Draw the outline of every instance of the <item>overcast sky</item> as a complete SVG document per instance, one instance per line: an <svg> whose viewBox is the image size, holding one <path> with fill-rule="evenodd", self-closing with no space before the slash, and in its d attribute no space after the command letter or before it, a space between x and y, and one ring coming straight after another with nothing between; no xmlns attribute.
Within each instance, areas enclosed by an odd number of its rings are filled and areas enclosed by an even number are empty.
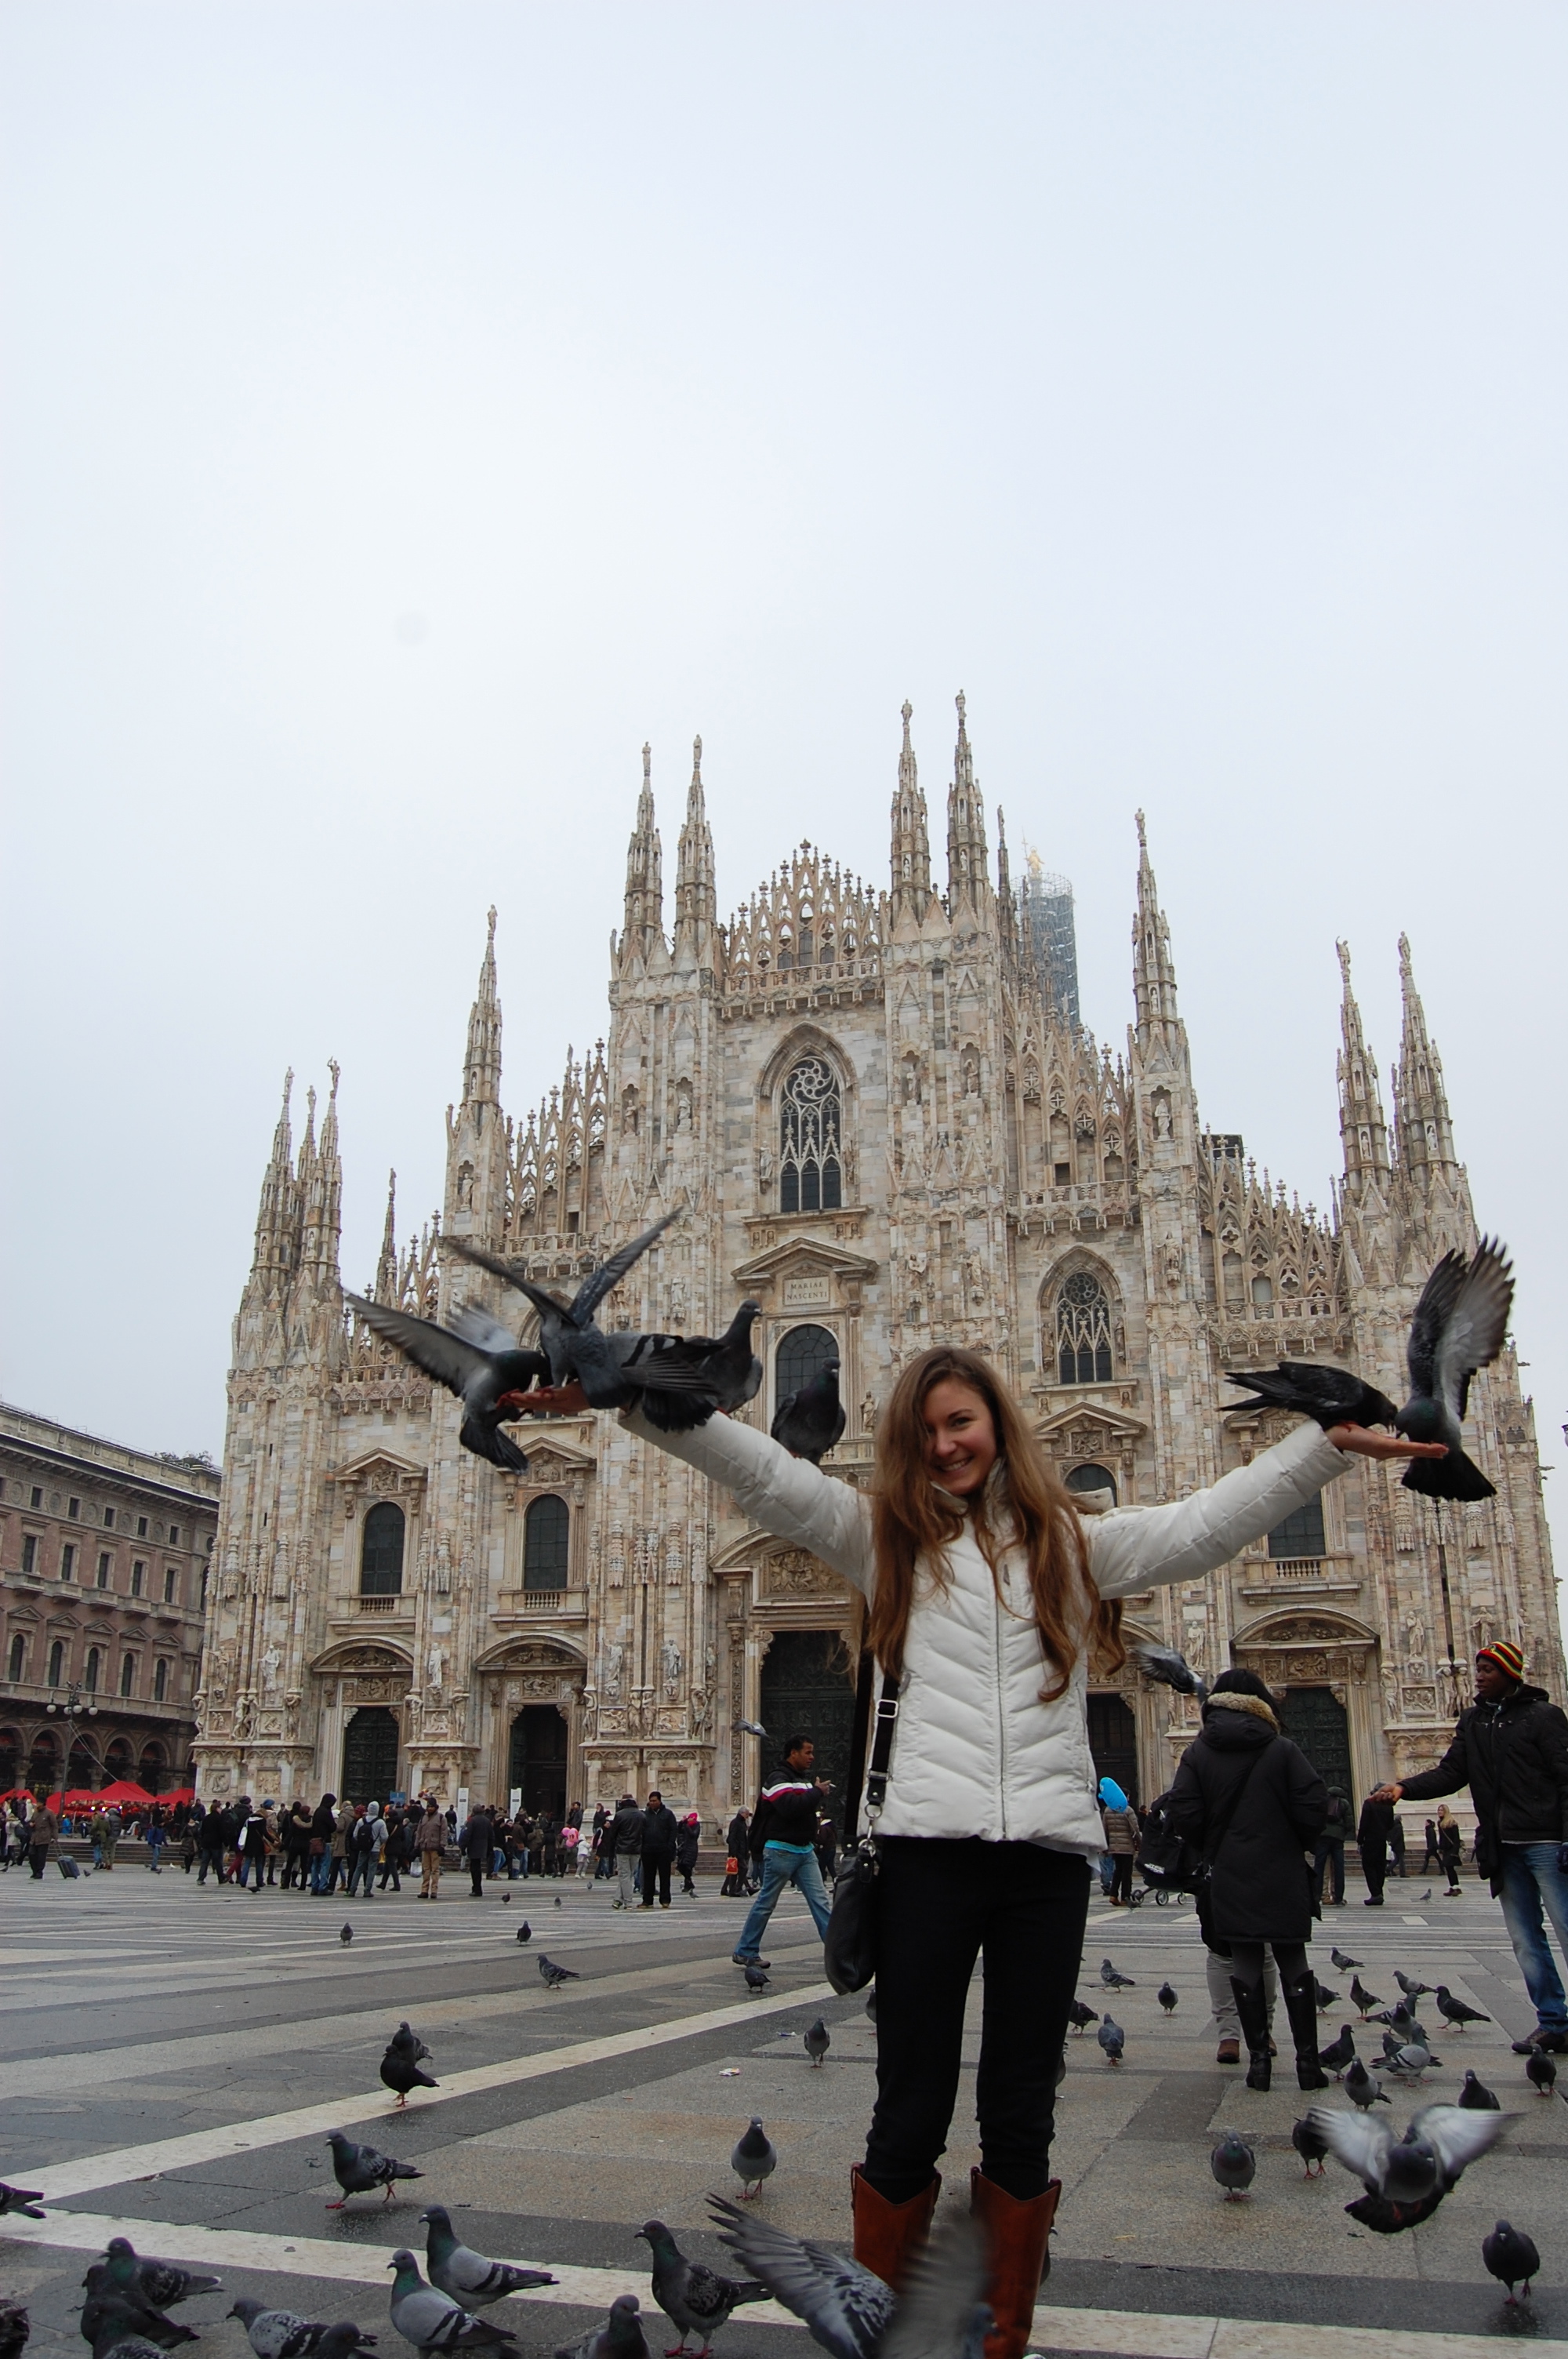
<svg viewBox="0 0 1568 2359"><path fill-rule="evenodd" d="M5 212L5 1330L0 1384L10 1401L153 1448L221 1448L229 1339L285 1066L305 1084L341 1061L346 1280L373 1268L391 1163L406 1233L439 1201L444 1133L490 901L498 905L507 1106L520 1114L604 1023L607 961L644 737L651 740L669 875L695 732L701 731L723 908L806 836L881 884L904 696L938 836L960 687L987 802L1076 883L1085 1020L1119 1044L1128 1017L1135 807L1146 809L1205 1117L1321 1205L1336 1163L1337 935L1346 936L1384 1083L1398 1041L1397 934L1408 929L1481 1220L1513 1245L1544 1460L1564 1459L1568 1347L1563 1213L1565 211L1568 17L1560 7L1411 5L851 6L70 3L5 9L0 65Z"/></svg>

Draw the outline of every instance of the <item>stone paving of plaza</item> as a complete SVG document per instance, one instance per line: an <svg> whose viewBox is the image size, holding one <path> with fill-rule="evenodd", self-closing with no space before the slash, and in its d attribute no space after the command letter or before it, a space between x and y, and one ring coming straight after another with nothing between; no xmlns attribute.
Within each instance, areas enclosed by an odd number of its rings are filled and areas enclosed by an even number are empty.
<svg viewBox="0 0 1568 2359"><path fill-rule="evenodd" d="M748 2115L762 2114L782 2157L759 2206L786 2227L840 2244L847 2238L848 2167L860 2153L872 2090L876 2038L860 2001L830 1998L806 1912L792 1897L773 1919L772 1991L751 2001L728 1957L742 1911L708 1891L652 1918L611 1913L605 1886L492 1885L480 1904L452 1877L438 1908L390 1895L353 1907L354 1943L339 1943L346 1904L268 1892L258 1897L126 1864L81 1883L0 1877L0 2178L46 2190L48 2220L4 2223L0 2290L28 2300L36 2351L83 2351L73 2313L87 2261L122 2221L141 2250L218 2267L229 2289L184 2311L216 2359L243 2359L248 2346L222 2313L236 2292L378 2330L383 2359L404 2349L387 2321L385 2258L402 2240L423 2247L418 2210L441 2200L475 2248L556 2268L560 2288L506 2307L524 2354L577 2340L620 2289L648 2291L633 2228L655 2212L709 2259L704 2193L734 2190L727 2157ZM1217 2065L1191 1910L1092 1911L1082 1993L1097 2007L1102 1954L1137 1980L1113 2007L1129 2032L1126 2063L1108 2068L1090 2035L1071 2041L1054 2151L1065 2189L1035 2337L1040 2346L1173 2359L1303 2359L1357 2349L1357 2328L1396 2359L1463 2353L1466 2338L1528 2332L1568 2355L1568 2114L1533 2093L1507 2042L1532 2019L1497 1908L1470 1879L1459 1903L1392 1886L1385 1910L1329 1910L1314 1958L1330 1987L1329 1940L1368 1961L1362 1979L1390 1995L1394 1966L1452 1987L1496 2020L1442 2040L1428 2094L1452 2098L1469 2062L1519 2115L1499 2152L1475 2167L1429 2225L1391 2240L1359 2232L1342 2209L1359 2190L1341 2170L1307 2183L1288 2138L1303 2104L1286 2059L1261 2098ZM367 2198L335 2214L324 2130L341 2125L422 2169L388 2207ZM1480 2236L1502 2215L1533 2234L1545 2259L1532 2318L1515 2325L1479 2261ZM406 2016L430 2044L442 2089L397 2115L376 2074L388 2032ZM805 2340L772 2308L736 2313L715 2359L797 2359ZM1208 2147L1231 2125L1256 2137L1260 2169L1249 2201L1227 2204L1207 2173ZM971 2166L972 2080L967 2079L944 2171L956 2196ZM540 1946L582 1974L561 1995L544 1991L534 1962ZM827 2065L812 2071L799 2035L819 2011L833 2033ZM1168 2021L1153 1995L1167 1975L1181 1995ZM972 2069L981 1984L976 1982L968 2055ZM1353 2010L1325 2015L1325 2039ZM654 2350L675 2339L651 2321Z"/></svg>

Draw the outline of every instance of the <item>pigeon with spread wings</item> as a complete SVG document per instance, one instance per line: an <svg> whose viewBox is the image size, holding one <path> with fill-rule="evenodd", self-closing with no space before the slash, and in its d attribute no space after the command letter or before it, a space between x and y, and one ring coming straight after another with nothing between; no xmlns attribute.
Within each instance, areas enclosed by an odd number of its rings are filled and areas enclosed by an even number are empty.
<svg viewBox="0 0 1568 2359"><path fill-rule="evenodd" d="M1444 1458L1412 1462L1402 1478L1405 1488L1435 1498L1474 1502L1495 1495L1495 1487L1463 1449L1462 1429L1472 1375L1497 1357L1505 1339L1515 1288L1507 1250L1497 1240L1483 1238L1470 1260L1455 1249L1445 1255L1432 1272L1414 1311L1407 1350L1411 1392L1397 1419L1398 1431L1413 1440L1444 1444Z"/></svg>
<svg viewBox="0 0 1568 2359"><path fill-rule="evenodd" d="M463 1448L505 1472L526 1473L526 1455L501 1428L514 1410L503 1403L547 1377L550 1364L543 1353L520 1348L515 1337L492 1315L477 1306L465 1306L449 1328L345 1291L344 1298L366 1326L461 1399L464 1412L459 1437Z"/></svg>

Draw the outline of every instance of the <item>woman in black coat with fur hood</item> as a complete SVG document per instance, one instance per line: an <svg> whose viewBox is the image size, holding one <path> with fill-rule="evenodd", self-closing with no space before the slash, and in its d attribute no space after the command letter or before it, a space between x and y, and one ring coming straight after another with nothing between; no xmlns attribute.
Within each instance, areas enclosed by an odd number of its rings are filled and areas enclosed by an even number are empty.
<svg viewBox="0 0 1568 2359"><path fill-rule="evenodd" d="M1269 2018L1263 1981L1265 1944L1272 1948L1294 2045L1298 2084L1303 2090L1326 2087L1326 2075L1319 2063L1314 1975L1306 1960L1314 1908L1309 1856L1328 1813L1327 1788L1301 1750L1280 1732L1272 1696L1258 1675L1243 1669L1220 1673L1203 1709L1203 1731L1182 1756L1171 1793L1170 1814L1178 1832L1212 1862L1207 1894L1202 1911L1206 1939L1230 1951L1232 1985L1249 2058L1247 2086L1266 2092L1271 2079Z"/></svg>

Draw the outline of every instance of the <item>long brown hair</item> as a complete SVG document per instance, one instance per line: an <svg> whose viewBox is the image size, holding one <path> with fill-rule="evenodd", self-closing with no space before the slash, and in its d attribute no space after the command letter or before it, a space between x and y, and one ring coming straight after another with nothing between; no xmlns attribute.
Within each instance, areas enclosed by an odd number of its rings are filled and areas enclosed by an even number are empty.
<svg viewBox="0 0 1568 2359"><path fill-rule="evenodd" d="M903 1370L878 1423L873 1517L876 1582L865 1625L865 1636L883 1670L901 1677L917 1563L923 1557L938 1588L948 1581L947 1550L963 1527L967 1505L938 1488L925 1460L924 1403L931 1389L947 1378L977 1391L990 1411L1016 1540L1026 1555L1038 1631L1048 1669L1040 1701L1054 1701L1066 1690L1081 1646L1090 1638L1113 1671L1124 1663L1120 1601L1102 1602L1093 1585L1076 1502L1049 1469L1019 1407L985 1357L959 1347L939 1346L919 1355ZM978 1540L994 1573L1004 1539L992 1526L992 1482L972 1501Z"/></svg>

